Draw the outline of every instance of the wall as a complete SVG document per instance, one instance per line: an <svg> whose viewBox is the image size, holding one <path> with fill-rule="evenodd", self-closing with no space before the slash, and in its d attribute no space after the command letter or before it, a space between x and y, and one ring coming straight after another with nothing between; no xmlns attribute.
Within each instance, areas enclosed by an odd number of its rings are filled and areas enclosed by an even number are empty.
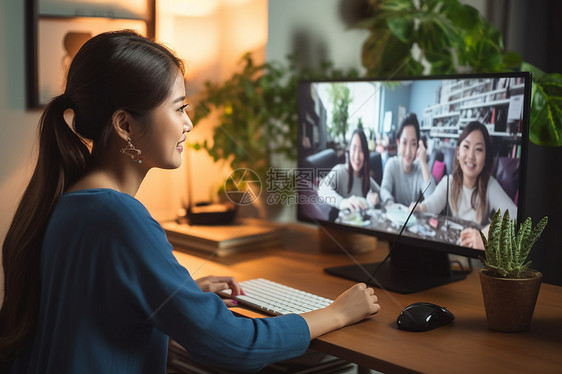
<svg viewBox="0 0 562 374"><path fill-rule="evenodd" d="M1 131L0 140L0 239L3 240L17 203L31 174L36 153L35 142L35 136L36 126L40 115L39 111L26 111L25 95L24 46L24 1L1 0L0 5L0 127Z"/></svg>
<svg viewBox="0 0 562 374"><path fill-rule="evenodd" d="M354 68L363 71L360 61L360 47L368 34L363 30L347 29L348 22L344 13L342 0L269 0L269 28L267 48L267 61L286 61L286 56L295 52L299 54L298 61L305 66L316 66L323 61L332 61L337 68ZM348 1L348 3L357 3L354 1Z"/></svg>
<svg viewBox="0 0 562 374"><path fill-rule="evenodd" d="M188 102L195 106L206 81L217 83L226 79L239 69L239 58L247 51L252 51L257 63L264 60L267 37L267 0L209 0L201 1L163 0L157 2L156 39L170 47L185 62ZM217 198L216 191L231 171L226 163L214 163L205 151L196 151L186 148L182 165L178 170L171 171L155 169L151 170L136 196L144 204L155 218L160 220L174 218L191 198L192 202L211 201ZM206 139L212 141L213 130L220 124L212 116L200 122L188 136L188 143L201 142ZM190 189L191 195L186 192Z"/></svg>
<svg viewBox="0 0 562 374"><path fill-rule="evenodd" d="M419 93L428 92L436 92L440 84L440 83L433 81L419 81L413 83L411 87L411 99L410 106L409 110L417 114L420 124L423 128L422 122L423 118L423 110L427 107L435 104L436 99L430 95L424 95Z"/></svg>
<svg viewBox="0 0 562 374"><path fill-rule="evenodd" d="M497 28L503 32L505 45L508 50L513 50L519 53L525 61L529 62L547 72L562 72L562 50L560 46L562 42L562 23L559 18L562 13L562 2L558 0L539 0L529 1L507 0L488 1L485 7L487 16Z"/></svg>

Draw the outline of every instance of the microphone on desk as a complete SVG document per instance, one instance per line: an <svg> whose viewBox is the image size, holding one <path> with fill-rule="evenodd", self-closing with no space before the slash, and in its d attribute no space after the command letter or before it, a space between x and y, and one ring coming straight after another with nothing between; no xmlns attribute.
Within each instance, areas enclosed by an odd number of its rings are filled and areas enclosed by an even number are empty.
<svg viewBox="0 0 562 374"><path fill-rule="evenodd" d="M424 194L431 184L431 180L422 192L421 191L419 196L406 219L400 231L398 236L392 245L386 257L378 265L373 271L366 283L368 284L371 280L375 279L376 274L383 265L390 257L397 243L401 237L405 228L417 206L421 201L424 196Z"/></svg>

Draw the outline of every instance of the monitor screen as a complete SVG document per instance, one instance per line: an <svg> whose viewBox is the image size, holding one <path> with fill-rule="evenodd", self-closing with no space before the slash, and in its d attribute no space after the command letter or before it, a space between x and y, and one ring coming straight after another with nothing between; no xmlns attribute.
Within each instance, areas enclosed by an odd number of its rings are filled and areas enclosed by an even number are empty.
<svg viewBox="0 0 562 374"><path fill-rule="evenodd" d="M410 77L406 79L309 81L300 82L298 94L298 172L296 179L298 203L298 220L317 224L327 229L337 229L377 236L390 242L390 260L381 267L375 264L326 269L330 273L405 293L437 285L446 281L430 280L428 286L421 286L419 278L430 278L427 272L437 273L449 281L464 277L463 272L451 272L448 260L449 253L475 258L483 252L480 230L485 233L494 212L509 210L510 216L520 222L523 216L525 177L531 86L531 76L525 72L444 76Z"/></svg>

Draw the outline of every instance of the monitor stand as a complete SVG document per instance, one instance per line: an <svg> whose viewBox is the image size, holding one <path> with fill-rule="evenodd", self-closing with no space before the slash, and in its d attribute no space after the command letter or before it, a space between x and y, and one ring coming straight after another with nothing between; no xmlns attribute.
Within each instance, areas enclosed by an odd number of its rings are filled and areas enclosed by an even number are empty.
<svg viewBox="0 0 562 374"><path fill-rule="evenodd" d="M325 268L325 272L334 275L398 293L405 294L421 291L466 278L467 271L452 271L450 263L448 253L440 251L404 245L394 248L389 260L384 263L377 271L373 278L372 274L380 263L375 263Z"/></svg>

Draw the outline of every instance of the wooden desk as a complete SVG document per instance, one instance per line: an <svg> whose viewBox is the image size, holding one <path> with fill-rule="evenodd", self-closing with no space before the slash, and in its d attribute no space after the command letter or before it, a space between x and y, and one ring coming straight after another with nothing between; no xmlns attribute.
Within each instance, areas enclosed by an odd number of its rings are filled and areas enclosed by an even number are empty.
<svg viewBox="0 0 562 374"><path fill-rule="evenodd" d="M311 347L324 352L381 372L482 373L511 373L522 372L547 373L562 372L562 287L546 284L542 284L530 330L524 333L508 334L488 330L477 270L465 280L410 295L402 295L376 289L382 309L378 314L369 319L322 336L312 342ZM177 258L191 273L194 279L205 275L234 275L239 280L263 277L330 298L334 298L354 283L322 272L324 267L352 264L353 260L344 254L322 252L318 247L315 229L302 225L290 225L285 249L240 253L221 258L206 259L204 255L194 255L176 251ZM454 323L428 332L416 333L398 330L395 326L396 317L405 306L416 301L426 301L446 306L456 317ZM354 256L358 262L373 262L385 256L387 249L386 243L380 242L375 251Z"/></svg>

